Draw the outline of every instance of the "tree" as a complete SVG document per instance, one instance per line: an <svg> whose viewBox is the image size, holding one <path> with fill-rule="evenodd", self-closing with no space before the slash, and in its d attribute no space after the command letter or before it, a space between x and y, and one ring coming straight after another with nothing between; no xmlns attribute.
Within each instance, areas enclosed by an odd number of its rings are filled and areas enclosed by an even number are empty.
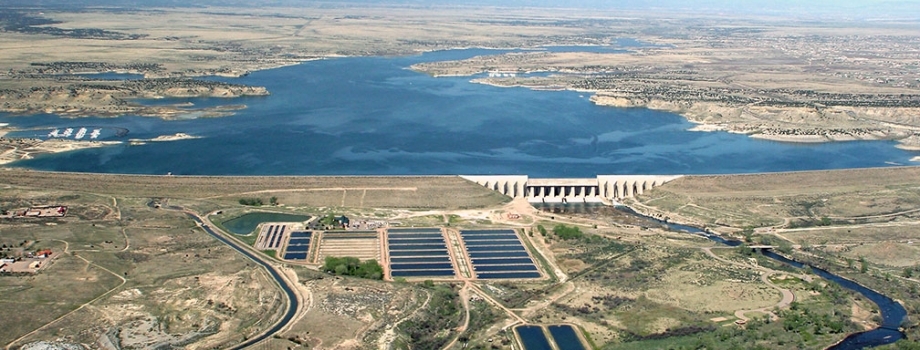
<svg viewBox="0 0 920 350"><path fill-rule="evenodd" d="M278 204L278 200L277 197L273 196L270 199L270 205L275 206L279 205Z"/></svg>
<svg viewBox="0 0 920 350"><path fill-rule="evenodd" d="M863 258L862 255L860 258L859 256L860 268L860 272L863 273L867 273L868 271L868 263L864 256Z"/></svg>
<svg viewBox="0 0 920 350"><path fill-rule="evenodd" d="M358 258L350 257L326 257L324 263L323 270L336 275L349 276L353 276L362 278L379 280L383 278L383 268L376 260L372 259L361 262Z"/></svg>
<svg viewBox="0 0 920 350"><path fill-rule="evenodd" d="M583 237L584 235L577 226L569 227L561 224L554 226L553 231L556 235L564 240L574 239L578 239Z"/></svg>
<svg viewBox="0 0 920 350"><path fill-rule="evenodd" d="M242 205L253 206L261 206L264 204L263 203L262 199L258 198L240 198L238 202Z"/></svg>

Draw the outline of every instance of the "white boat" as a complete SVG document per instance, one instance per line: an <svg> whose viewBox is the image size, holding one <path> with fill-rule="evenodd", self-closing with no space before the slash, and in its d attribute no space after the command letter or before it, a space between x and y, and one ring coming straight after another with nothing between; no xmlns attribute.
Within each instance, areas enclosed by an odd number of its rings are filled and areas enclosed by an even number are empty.
<svg viewBox="0 0 920 350"><path fill-rule="evenodd" d="M93 139L97 139L101 134L101 129L94 129L90 134L90 138Z"/></svg>
<svg viewBox="0 0 920 350"><path fill-rule="evenodd" d="M55 129L52 131L48 133L50 134L46 135L50 138L54 138L59 137L59 129Z"/></svg>
<svg viewBox="0 0 920 350"><path fill-rule="evenodd" d="M61 137L62 137L66 138L71 136L73 132L73 129L71 128L66 128L62 134L61 133Z"/></svg>
<svg viewBox="0 0 920 350"><path fill-rule="evenodd" d="M86 135L87 131L87 129L85 128L80 128L77 132L74 138L77 139L81 139Z"/></svg>

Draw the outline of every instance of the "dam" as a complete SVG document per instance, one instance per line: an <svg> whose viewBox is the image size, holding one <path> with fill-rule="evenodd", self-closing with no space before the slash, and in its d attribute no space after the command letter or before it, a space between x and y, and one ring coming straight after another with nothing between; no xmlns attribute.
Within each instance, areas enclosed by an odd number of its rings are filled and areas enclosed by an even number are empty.
<svg viewBox="0 0 920 350"><path fill-rule="evenodd" d="M621 199L627 198L642 194L646 191L682 176L680 175L599 175L595 178L530 178L526 175L473 175L460 177L513 198L525 198L530 202L560 203L577 202L613 203Z"/></svg>

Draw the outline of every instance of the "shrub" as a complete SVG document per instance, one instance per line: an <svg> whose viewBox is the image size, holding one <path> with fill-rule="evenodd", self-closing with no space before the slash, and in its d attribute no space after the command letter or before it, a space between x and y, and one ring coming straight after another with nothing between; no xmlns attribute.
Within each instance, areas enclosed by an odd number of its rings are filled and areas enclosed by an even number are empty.
<svg viewBox="0 0 920 350"><path fill-rule="evenodd" d="M362 278L379 280L383 278L383 270L381 265L375 260L371 259L361 262L358 258L350 257L326 257L324 263L324 271L337 275L348 276L353 276Z"/></svg>
<svg viewBox="0 0 920 350"><path fill-rule="evenodd" d="M561 224L557 225L553 228L553 233L564 240L577 239L584 237L584 235L577 226L569 227Z"/></svg>
<svg viewBox="0 0 920 350"><path fill-rule="evenodd" d="M265 203L259 198L240 198L238 202L242 205L253 206L261 206Z"/></svg>

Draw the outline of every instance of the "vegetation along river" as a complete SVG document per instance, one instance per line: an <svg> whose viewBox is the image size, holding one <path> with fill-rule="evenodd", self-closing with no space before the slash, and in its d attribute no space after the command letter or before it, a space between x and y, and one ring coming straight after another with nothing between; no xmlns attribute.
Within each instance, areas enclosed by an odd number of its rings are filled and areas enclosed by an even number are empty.
<svg viewBox="0 0 920 350"><path fill-rule="evenodd" d="M905 337L899 328L908 315L903 306L889 297L861 285L853 281L834 274L820 268L809 266L812 272L824 279L831 281L846 289L857 292L877 305L882 319L881 325L874 329L850 334L843 341L830 347L829 349L840 350L850 350L868 348L893 343ZM703 236L713 241L730 246L741 246L741 241L726 239L693 226L670 223L640 214L628 208L620 208L630 213L659 223L666 226L670 229ZM790 259L771 250L760 250L765 256L797 268L806 268L805 264Z"/></svg>

